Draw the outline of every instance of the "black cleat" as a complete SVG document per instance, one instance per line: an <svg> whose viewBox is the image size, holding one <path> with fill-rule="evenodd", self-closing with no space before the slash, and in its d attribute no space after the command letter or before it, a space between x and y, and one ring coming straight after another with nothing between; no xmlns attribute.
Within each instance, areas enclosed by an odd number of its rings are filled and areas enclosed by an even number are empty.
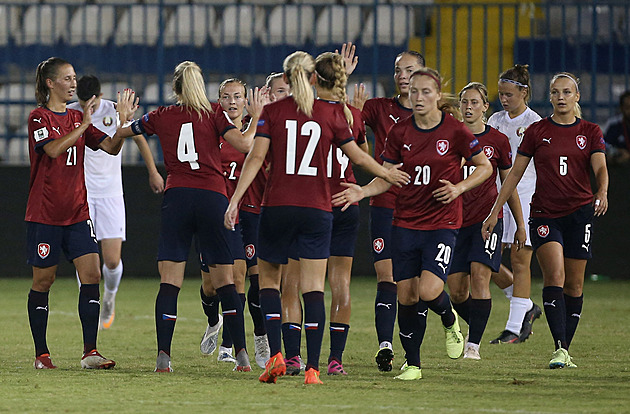
<svg viewBox="0 0 630 414"><path fill-rule="evenodd" d="M504 330L499 336L499 337L495 339L490 341L490 344L507 344L518 343L520 342L519 337L519 336L512 332L508 330Z"/></svg>
<svg viewBox="0 0 630 414"><path fill-rule="evenodd" d="M532 326L535 320L539 318L542 314L542 311L540 307L534 303L533 304L532 308L525 314L521 330L519 337L519 342L525 342L532 333Z"/></svg>
<svg viewBox="0 0 630 414"><path fill-rule="evenodd" d="M375 358L379 371L386 372L392 371L392 361L394 358L394 354L392 349L386 347L382 347L376 354Z"/></svg>

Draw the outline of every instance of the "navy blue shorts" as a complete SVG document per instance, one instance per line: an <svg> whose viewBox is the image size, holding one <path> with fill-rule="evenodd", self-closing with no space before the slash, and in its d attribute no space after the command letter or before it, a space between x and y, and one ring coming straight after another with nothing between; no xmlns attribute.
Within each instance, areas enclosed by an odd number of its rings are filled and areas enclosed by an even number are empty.
<svg viewBox="0 0 630 414"><path fill-rule="evenodd" d="M392 233L393 209L370 206L370 230L372 241L372 254L374 262L392 258L391 245L390 247Z"/></svg>
<svg viewBox="0 0 630 414"><path fill-rule="evenodd" d="M396 282L413 278L420 275L424 269L431 272L445 281L448 275L458 232L456 229L422 230L413 230L392 225L392 249L393 277Z"/></svg>
<svg viewBox="0 0 630 414"><path fill-rule="evenodd" d="M58 265L60 252L62 251L68 261L72 261L77 258L87 254L99 252L96 238L92 222L90 219L67 226L62 226L50 225L32 222L27 222L27 241L26 245L27 253L27 263L33 266L44 268Z"/></svg>
<svg viewBox="0 0 630 414"><path fill-rule="evenodd" d="M294 242L299 258L310 259L325 259L329 257L333 213L313 208L287 206L261 208L259 234L259 258L271 263L287 264L291 246Z"/></svg>
<svg viewBox="0 0 630 414"><path fill-rule="evenodd" d="M171 188L165 192L162 205L161 228L158 253L158 261L169 260L167 261L181 262L187 260L193 236L197 237L195 243L202 262L208 265L221 264L233 264L232 254L229 245L229 231L223 226L223 218L229 201L223 194L208 190L189 188Z"/></svg>
<svg viewBox="0 0 630 414"><path fill-rule="evenodd" d="M239 215L239 221L240 221L242 237L244 246L245 256L248 268L257 265L257 249L259 226L259 221L260 215L248 211L240 210Z"/></svg>
<svg viewBox="0 0 630 414"><path fill-rule="evenodd" d="M333 221L330 251L330 256L337 256L354 257L355 247L358 234L359 224L359 205L351 205L346 211L342 212L340 207L333 208Z"/></svg>
<svg viewBox="0 0 630 414"><path fill-rule="evenodd" d="M503 226L503 220L499 219L489 239L484 242L481 232L482 223L477 223L460 229L458 234L451 266L450 270L450 274L462 272L470 274L470 264L473 262L481 263L487 266L495 272L498 272L501 262L501 253Z"/></svg>
<svg viewBox="0 0 630 414"><path fill-rule="evenodd" d="M233 260L245 260L245 251L243 247L243 244L241 232L242 231L240 223L234 224L234 231L227 231L227 238L232 256ZM199 253L199 258L200 262L201 270L205 272L209 272L209 268L208 264L204 261L203 256ZM198 253L200 249L199 239L195 236L195 246Z"/></svg>
<svg viewBox="0 0 630 414"><path fill-rule="evenodd" d="M594 212L592 205L587 204L569 215L557 218L530 217L529 222L532 247L536 250L545 243L553 241L560 243L563 247L564 257L568 258L585 260L592 258L591 242L592 238L592 227Z"/></svg>

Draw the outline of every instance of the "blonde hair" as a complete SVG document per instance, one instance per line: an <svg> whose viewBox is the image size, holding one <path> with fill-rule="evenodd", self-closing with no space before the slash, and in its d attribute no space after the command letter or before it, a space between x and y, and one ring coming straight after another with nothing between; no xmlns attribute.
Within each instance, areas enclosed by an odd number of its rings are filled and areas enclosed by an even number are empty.
<svg viewBox="0 0 630 414"><path fill-rule="evenodd" d="M184 61L176 66L173 78L172 87L178 103L184 106L189 110L195 110L201 119L203 114L213 113L212 107L207 97L203 76L200 67L195 63L191 61Z"/></svg>
<svg viewBox="0 0 630 414"><path fill-rule="evenodd" d="M442 92L442 87L445 83L437 70L427 67L425 67L414 72L410 77L410 83L414 76L426 76L432 79L435 83L437 87L437 91L441 93L441 97L437 104L438 109L451 115L458 120L462 120L461 112L459 108L459 100L456 95L449 93Z"/></svg>
<svg viewBox="0 0 630 414"><path fill-rule="evenodd" d="M562 77L570 79L573 83L575 87L577 95L580 93L579 88L580 79L571 73L567 72L559 72L554 75L549 84L550 92L553 85L557 79ZM577 101L574 108L574 116L578 118L582 118L582 112L581 107Z"/></svg>
<svg viewBox="0 0 630 414"><path fill-rule="evenodd" d="M342 56L338 53L326 52L319 55L315 61L315 69L317 76L317 81L319 86L331 91L332 94L338 98L343 105L344 114L349 125L353 127L353 117L351 112L347 105L346 87L347 81L347 74L345 68L345 62Z"/></svg>
<svg viewBox="0 0 630 414"><path fill-rule="evenodd" d="M489 104L488 93L487 87L483 83L477 82L470 82L459 92L458 96L460 103L463 95L467 90L476 90L481 96L482 100L484 104ZM486 121L485 111L482 115L482 119L485 124ZM460 109L460 116L461 114L461 107Z"/></svg>
<svg viewBox="0 0 630 414"><path fill-rule="evenodd" d="M247 86L245 82L238 78L230 78L221 82L219 86L218 94L218 98L220 99L224 89L227 85L233 83L241 85L243 89L244 93L244 98L247 98Z"/></svg>
<svg viewBox="0 0 630 414"><path fill-rule="evenodd" d="M289 86L290 86L293 98L297 105L299 110L311 118L314 101L314 93L309 80L311 76L315 71L315 61L311 55L302 51L296 51L285 58L283 65L284 72L287 77Z"/></svg>

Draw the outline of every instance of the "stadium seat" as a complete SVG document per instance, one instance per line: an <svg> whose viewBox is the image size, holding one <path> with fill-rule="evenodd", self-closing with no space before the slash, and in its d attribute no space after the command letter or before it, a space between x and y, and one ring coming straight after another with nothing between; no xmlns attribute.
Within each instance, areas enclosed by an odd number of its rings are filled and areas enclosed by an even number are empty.
<svg viewBox="0 0 630 414"><path fill-rule="evenodd" d="M376 40L378 45L398 46L402 46L407 39L414 34L414 15L412 7L402 6L379 5L376 12L377 20ZM365 22L362 37L362 43L366 46L371 46L374 42L374 10L371 10L368 17Z"/></svg>
<svg viewBox="0 0 630 414"><path fill-rule="evenodd" d="M8 140L7 149L7 164L12 165L24 165L29 163L29 150L28 139L25 137L16 137Z"/></svg>
<svg viewBox="0 0 630 414"><path fill-rule="evenodd" d="M316 45L319 46L330 44L341 44L345 42L355 42L359 35L361 30L362 23L360 6L350 6L346 7L338 5L335 5L324 8L317 19L315 27L315 36L314 40Z"/></svg>
<svg viewBox="0 0 630 414"><path fill-rule="evenodd" d="M353 76L348 79L347 85L347 95L351 100L354 93L354 85L362 83L365 85L365 89L368 94L369 98L380 97L386 97L386 92L384 87L381 82L376 82L376 90L374 90L374 86L373 82L369 80L365 80L357 79Z"/></svg>
<svg viewBox="0 0 630 414"><path fill-rule="evenodd" d="M169 20L164 32L164 42L166 46L185 45L193 44L197 47L203 46L208 39L210 32L215 30L216 13L212 6L192 5L181 5L176 8L174 15Z"/></svg>
<svg viewBox="0 0 630 414"><path fill-rule="evenodd" d="M146 108L138 112L149 112L157 108L159 104L167 105L173 103L174 99L172 98L173 92L171 83L163 83L162 95L160 97L159 90L159 83L152 83L147 85L143 92L141 96L141 105L146 104L150 104Z"/></svg>
<svg viewBox="0 0 630 414"><path fill-rule="evenodd" d="M16 36L16 43L21 46L37 44L46 45L50 46L55 44L61 39L65 39L68 32L67 28L69 20L68 10L65 5L57 5L43 4L29 6L24 13L22 19L22 32Z"/></svg>
<svg viewBox="0 0 630 414"><path fill-rule="evenodd" d="M342 3L346 4L363 5L372 5L374 4L374 0L342 0ZM387 0L377 0L378 3L381 4L387 3Z"/></svg>
<svg viewBox="0 0 630 414"><path fill-rule="evenodd" d="M35 100L35 88L34 84L10 83L0 87L0 102L10 101L15 102L26 102L22 104L14 103L0 104L0 124L6 124L13 128L17 128L26 125L30 111L36 107Z"/></svg>
<svg viewBox="0 0 630 414"><path fill-rule="evenodd" d="M9 39L14 37L17 32L18 34L20 30L19 23L19 11L17 7L5 5L0 5L0 46L4 46L8 43Z"/></svg>
<svg viewBox="0 0 630 414"><path fill-rule="evenodd" d="M220 82L206 82L206 90L208 99L213 102L217 102L218 100L219 94L219 90Z"/></svg>
<svg viewBox="0 0 630 414"><path fill-rule="evenodd" d="M228 5L232 5L237 3L237 0L192 0L192 4L202 4L219 5L223 6Z"/></svg>
<svg viewBox="0 0 630 414"><path fill-rule="evenodd" d="M267 30L266 32L262 34L261 41L264 45L278 45L282 44L291 45L301 45L307 41L312 37L315 15L313 7L308 5L281 5L273 8L269 16Z"/></svg>
<svg viewBox="0 0 630 414"><path fill-rule="evenodd" d="M70 22L70 35L68 41L71 45L86 44L102 46L106 44L112 36L115 25L115 11L113 6L91 5L87 5L77 9L73 15Z"/></svg>
<svg viewBox="0 0 630 414"><path fill-rule="evenodd" d="M264 29L264 10L259 7L248 5L229 5L224 10L221 18L218 24L218 30L209 32L215 46L228 46L233 45L250 46L256 37L257 38Z"/></svg>
<svg viewBox="0 0 630 414"><path fill-rule="evenodd" d="M140 45L153 46L156 44L159 33L159 14L160 10L158 6L148 5L133 5L125 10L123 15L120 19L116 28L114 37L116 46L127 45Z"/></svg>
<svg viewBox="0 0 630 414"><path fill-rule="evenodd" d="M101 90L104 99L108 99L113 101L117 101L117 93L122 91L126 88L135 88L137 94L140 96L140 90L134 85L130 82L124 81L116 81L114 82L101 82Z"/></svg>
<svg viewBox="0 0 630 414"><path fill-rule="evenodd" d="M127 6L141 2L141 0L93 0L95 4L118 5L125 5Z"/></svg>

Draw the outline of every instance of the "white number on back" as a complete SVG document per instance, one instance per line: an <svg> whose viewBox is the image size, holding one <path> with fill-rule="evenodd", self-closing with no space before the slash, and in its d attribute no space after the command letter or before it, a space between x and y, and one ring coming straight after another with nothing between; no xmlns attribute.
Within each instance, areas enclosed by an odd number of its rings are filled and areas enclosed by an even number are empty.
<svg viewBox="0 0 630 414"><path fill-rule="evenodd" d="M196 170L200 168L198 162L197 163L198 157L195 147L192 123L184 123L181 127L177 147L177 154L179 162L188 162L192 170Z"/></svg>
<svg viewBox="0 0 630 414"><path fill-rule="evenodd" d="M335 161L339 163L341 167L340 175L338 178L342 179L345 178L345 171L347 170L349 163L349 159L343 152L340 148L331 145L328 155L327 162L327 177L332 179L333 165Z"/></svg>
<svg viewBox="0 0 630 414"><path fill-rule="evenodd" d="M318 144L321 134L321 127L316 121L308 121L302 125L300 136L308 136L309 140L296 175L317 176L317 168L310 165ZM285 125L287 132L287 145L285 170L287 175L291 175L296 174L295 170L297 154L297 120L287 120Z"/></svg>

